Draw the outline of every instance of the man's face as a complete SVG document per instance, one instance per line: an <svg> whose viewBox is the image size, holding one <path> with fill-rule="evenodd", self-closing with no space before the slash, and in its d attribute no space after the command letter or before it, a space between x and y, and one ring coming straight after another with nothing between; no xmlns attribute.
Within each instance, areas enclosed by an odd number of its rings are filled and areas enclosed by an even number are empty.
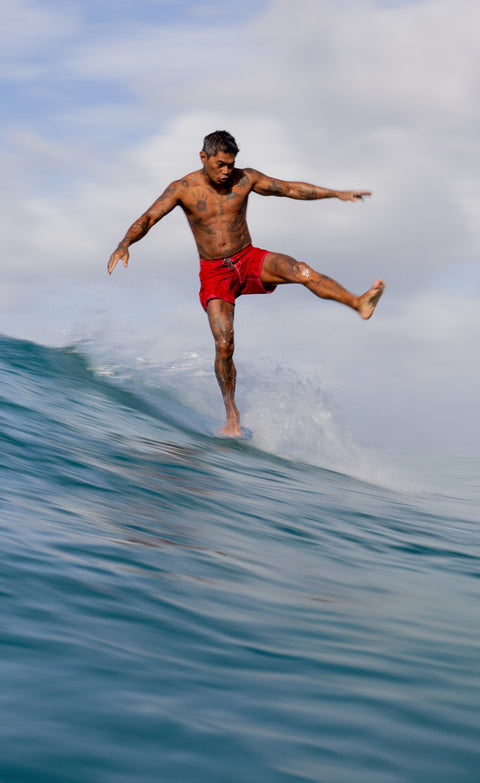
<svg viewBox="0 0 480 783"><path fill-rule="evenodd" d="M200 155L204 168L205 173L214 185L220 185L225 184L230 177L233 171L236 157L234 154L219 151L216 155L209 157L202 151Z"/></svg>

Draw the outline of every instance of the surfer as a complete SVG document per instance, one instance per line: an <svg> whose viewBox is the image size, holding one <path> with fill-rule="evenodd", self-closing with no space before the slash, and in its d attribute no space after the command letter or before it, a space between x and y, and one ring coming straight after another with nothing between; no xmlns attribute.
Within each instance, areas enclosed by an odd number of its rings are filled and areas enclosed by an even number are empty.
<svg viewBox="0 0 480 783"><path fill-rule="evenodd" d="M220 433L232 437L241 437L240 415L235 403L236 369L233 361L234 345L234 319L235 299L243 294L264 294L273 292L277 285L295 283L303 285L318 297L339 302L358 312L364 320L371 317L384 289L384 282L378 278L363 295L355 296L332 279L290 256L253 247L246 219L248 197L251 192L264 196L275 196L303 200L331 198L355 202L372 193L360 190L338 191L301 182L290 182L273 178L251 168L235 168L235 160L239 149L233 136L226 131L215 131L205 137L200 157L203 167L171 183L157 200L131 226L108 261L108 274L112 272L119 261L128 266L129 246L143 238L154 225L177 206L183 209L192 230L200 258L200 300L207 314L215 343L215 372L222 394L226 411L226 423Z"/></svg>

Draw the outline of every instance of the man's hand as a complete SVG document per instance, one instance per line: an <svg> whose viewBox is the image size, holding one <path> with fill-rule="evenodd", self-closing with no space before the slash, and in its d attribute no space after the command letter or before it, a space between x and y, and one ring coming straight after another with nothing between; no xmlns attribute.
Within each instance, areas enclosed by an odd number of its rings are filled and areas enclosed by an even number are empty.
<svg viewBox="0 0 480 783"><path fill-rule="evenodd" d="M339 191L337 195L338 198L343 201L350 201L355 202L363 199L363 197L371 195L371 191Z"/></svg>
<svg viewBox="0 0 480 783"><path fill-rule="evenodd" d="M126 269L128 267L129 253L128 248L117 248L114 252L110 257L107 267L108 273L111 274L114 269L119 261L121 260L123 261L123 265Z"/></svg>

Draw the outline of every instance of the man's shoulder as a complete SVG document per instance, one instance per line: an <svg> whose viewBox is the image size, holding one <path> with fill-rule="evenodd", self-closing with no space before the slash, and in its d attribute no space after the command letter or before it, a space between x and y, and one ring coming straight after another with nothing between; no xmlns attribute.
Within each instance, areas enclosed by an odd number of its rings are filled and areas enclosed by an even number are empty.
<svg viewBox="0 0 480 783"><path fill-rule="evenodd" d="M234 179L233 186L234 188L238 186L239 188L244 189L251 190L255 183L257 178L258 172L254 169L250 167L245 167L243 168L235 168L234 173Z"/></svg>
<svg viewBox="0 0 480 783"><path fill-rule="evenodd" d="M258 175L258 171L255 169L251 167L245 167L243 168L237 169L237 170L241 176L241 177L245 178L250 181L250 180L255 179Z"/></svg>
<svg viewBox="0 0 480 783"><path fill-rule="evenodd" d="M182 206L188 206L192 198L194 198L194 190L200 186L202 186L204 183L201 177L202 173L202 170L198 170L187 174L172 182L170 186L175 192L178 202Z"/></svg>
<svg viewBox="0 0 480 783"><path fill-rule="evenodd" d="M195 185L201 184L200 179L201 181L202 169L195 171L191 172L176 180L175 183L179 188L185 187L184 188L192 187L190 186Z"/></svg>

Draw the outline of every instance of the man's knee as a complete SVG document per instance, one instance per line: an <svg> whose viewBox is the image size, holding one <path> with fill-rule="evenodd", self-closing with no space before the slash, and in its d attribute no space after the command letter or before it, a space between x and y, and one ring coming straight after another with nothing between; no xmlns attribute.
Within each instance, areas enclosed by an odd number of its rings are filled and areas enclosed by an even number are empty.
<svg viewBox="0 0 480 783"><path fill-rule="evenodd" d="M215 338L215 347L217 356L218 356L224 359L228 359L232 357L234 352L234 337L233 332L223 334Z"/></svg>
<svg viewBox="0 0 480 783"><path fill-rule="evenodd" d="M290 257L286 265L285 274L287 281L304 285L308 283L311 278L312 270L306 263L298 261Z"/></svg>
<svg viewBox="0 0 480 783"><path fill-rule="evenodd" d="M298 282L305 285L311 280L312 272L313 272L312 268L303 262L296 262L296 273L298 278Z"/></svg>
<svg viewBox="0 0 480 783"><path fill-rule="evenodd" d="M277 266L275 271L282 277L285 282L305 284L310 280L312 270L308 265L303 262L298 261L292 257L288 256L282 256L280 262Z"/></svg>

